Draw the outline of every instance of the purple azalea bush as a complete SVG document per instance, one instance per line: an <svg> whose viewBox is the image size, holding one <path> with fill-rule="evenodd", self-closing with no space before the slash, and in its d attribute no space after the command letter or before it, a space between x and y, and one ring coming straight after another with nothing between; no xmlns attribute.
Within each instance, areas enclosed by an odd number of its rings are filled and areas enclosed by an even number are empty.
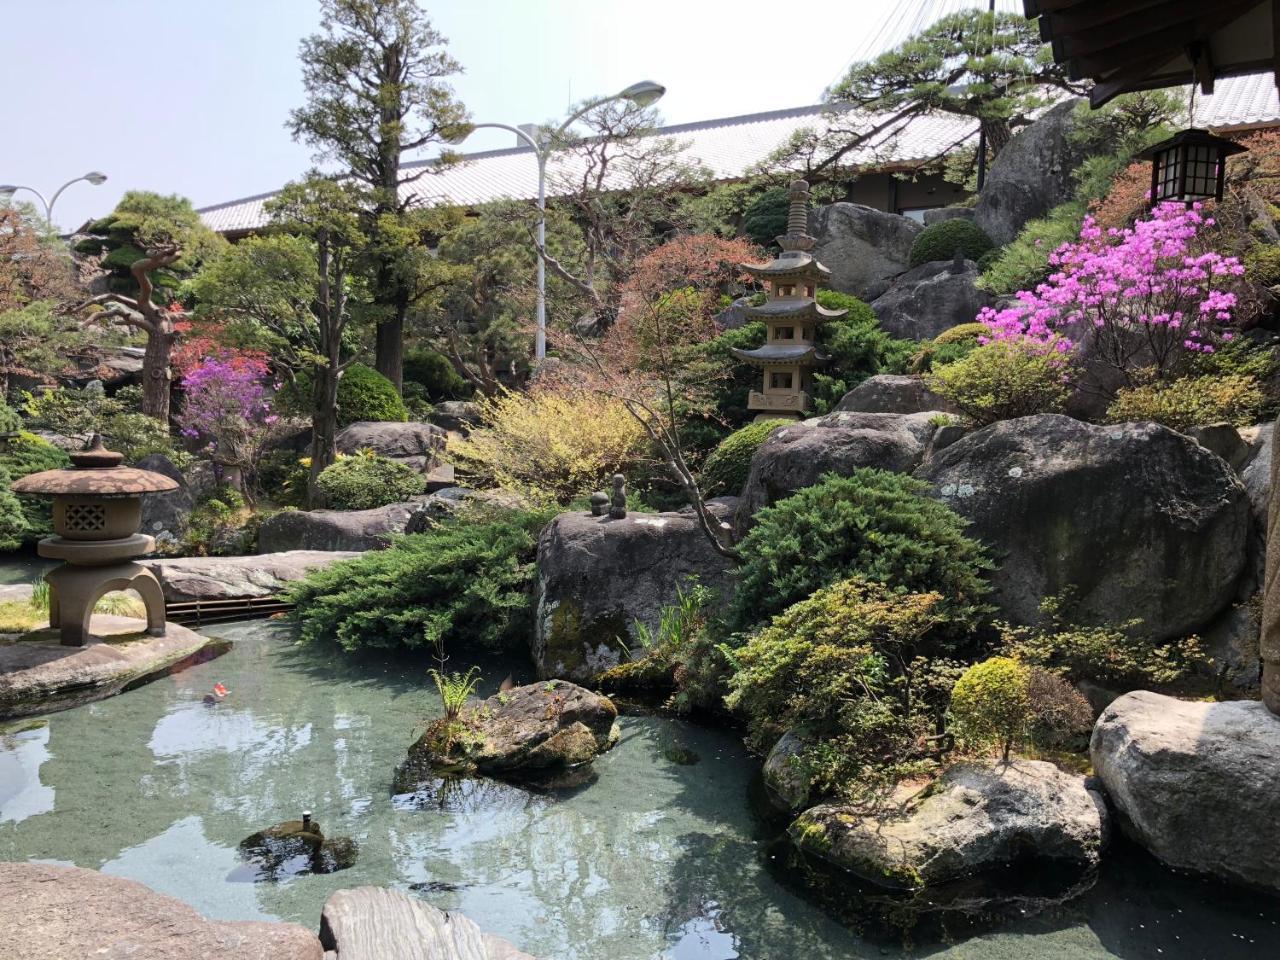
<svg viewBox="0 0 1280 960"><path fill-rule="evenodd" d="M271 425L277 418L272 414L268 387L269 371L265 361L241 356L223 355L204 359L190 369L181 380L186 399L177 418L182 434L200 442L202 452L224 467L245 468L254 463Z"/></svg>

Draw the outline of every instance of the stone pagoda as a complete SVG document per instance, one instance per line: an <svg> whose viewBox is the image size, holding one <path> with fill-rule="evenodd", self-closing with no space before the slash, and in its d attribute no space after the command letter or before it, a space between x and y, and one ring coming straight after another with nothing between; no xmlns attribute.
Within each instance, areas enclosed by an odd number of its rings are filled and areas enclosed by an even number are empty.
<svg viewBox="0 0 1280 960"><path fill-rule="evenodd" d="M809 184L799 179L789 185L790 205L786 234L776 238L782 252L767 264L741 264L742 268L768 287L767 299L762 305L745 308L747 317L764 321L767 330L765 345L752 350L733 349L734 356L763 369L762 390L750 392L748 408L760 412L755 419L802 418L811 408L812 371L828 360L818 350L818 326L826 320L843 317L848 311L823 309L814 299L819 286L831 273L809 253L817 242L807 232Z"/></svg>

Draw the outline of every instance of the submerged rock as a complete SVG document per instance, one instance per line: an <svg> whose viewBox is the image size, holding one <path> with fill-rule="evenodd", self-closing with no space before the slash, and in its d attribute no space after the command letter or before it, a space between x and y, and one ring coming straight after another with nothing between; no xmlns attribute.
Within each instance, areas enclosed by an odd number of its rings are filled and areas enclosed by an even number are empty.
<svg viewBox="0 0 1280 960"><path fill-rule="evenodd" d="M510 779L537 778L589 764L597 755L611 748L618 738L615 723L618 711L609 699L566 681L553 680L521 686L465 707L455 723L438 720L410 747L408 759L397 776L397 790L438 775L491 775Z"/></svg>
<svg viewBox="0 0 1280 960"><path fill-rule="evenodd" d="M81 868L31 863L0 863L0 942L12 945L4 954L17 960L63 960L94 957L157 960L190 960L194 958L234 958L238 960L323 960L323 950L316 935L296 924L258 921L215 921L207 919L179 900L156 892L138 882Z"/></svg>
<svg viewBox="0 0 1280 960"><path fill-rule="evenodd" d="M272 882L300 875L333 873L354 866L358 853L358 845L349 837L325 838L318 821L305 819L284 822L251 835L239 844L238 853L246 863L246 869L235 871L228 879L233 881Z"/></svg>
<svg viewBox="0 0 1280 960"><path fill-rule="evenodd" d="M1069 595L1072 619L1085 624L1142 619L1145 631L1161 640L1199 630L1232 601L1244 565L1250 520L1248 499L1239 478L1224 461L1184 435L1150 422L1095 426L1063 416L1046 414L999 422L965 436L930 458L916 475L933 486L934 495L972 522L969 533L990 547L998 566L993 575L994 599L1003 617L1018 623L1037 623L1044 598Z"/></svg>
<svg viewBox="0 0 1280 960"><path fill-rule="evenodd" d="M1107 707L1095 726L1090 748L1092 763L1113 804L1124 832L1170 865L1239 882L1280 893L1280 862L1274 841L1280 834L1280 722L1258 701L1190 702L1142 690L1122 696Z"/></svg>
<svg viewBox="0 0 1280 960"><path fill-rule="evenodd" d="M772 748L767 756L762 769L762 777L766 796L771 806L781 812L796 813L804 809L808 802L811 787L809 777L796 765L796 758L809 743L801 734L793 730L784 734Z"/></svg>
<svg viewBox="0 0 1280 960"><path fill-rule="evenodd" d="M916 889L1032 861L1086 871L1096 868L1109 833L1105 806L1102 796L1087 787L1083 776L1064 773L1051 763L1016 759L1009 763L973 762L954 765L919 797L911 797L911 787L898 790L894 805L877 814L834 804L813 807L797 818L788 831L799 848L868 882L890 889Z"/></svg>
<svg viewBox="0 0 1280 960"><path fill-rule="evenodd" d="M639 651L635 621L656 629L662 608L676 602L678 593L694 577L704 587L728 596L733 563L716 552L692 513L686 511L655 514L630 513L624 520L593 516L582 511L558 515L541 534L537 556L538 577L535 633L531 649L539 676L586 680L625 661L629 651ZM713 513L723 518L731 516L735 501L728 498L709 504Z"/></svg>

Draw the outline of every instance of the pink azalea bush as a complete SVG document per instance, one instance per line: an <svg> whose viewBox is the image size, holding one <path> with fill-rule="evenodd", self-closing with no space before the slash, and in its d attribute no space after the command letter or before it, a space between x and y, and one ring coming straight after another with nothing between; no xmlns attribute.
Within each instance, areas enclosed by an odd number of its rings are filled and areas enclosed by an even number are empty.
<svg viewBox="0 0 1280 960"><path fill-rule="evenodd" d="M1056 271L1033 291L1019 291L1015 303L1002 309L984 308L976 318L988 327L988 341L1032 339L1064 353L1088 342L1088 354L1121 371L1127 380L1142 367L1161 380L1180 373L1188 357L1213 351L1216 345L1232 340L1231 326L1238 295L1232 290L1245 269L1238 259L1209 250L1205 234L1215 223L1197 204L1189 209L1179 203L1165 203L1131 227L1103 229L1090 217L1085 219L1078 242L1061 245L1049 258Z"/></svg>
<svg viewBox="0 0 1280 960"><path fill-rule="evenodd" d="M177 419L183 435L201 441L204 453L221 465L241 468L250 466L255 462L270 425L278 419L272 414L268 391L269 370L265 361L253 358L220 355L206 358L188 369L182 379L185 401Z"/></svg>

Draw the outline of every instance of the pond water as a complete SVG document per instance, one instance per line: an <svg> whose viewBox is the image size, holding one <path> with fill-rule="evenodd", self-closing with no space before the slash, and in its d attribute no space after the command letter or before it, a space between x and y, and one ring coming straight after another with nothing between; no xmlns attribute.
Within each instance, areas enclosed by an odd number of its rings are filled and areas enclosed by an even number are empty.
<svg viewBox="0 0 1280 960"><path fill-rule="evenodd" d="M479 783L419 802L390 796L391 777L423 716L439 712L420 664L371 662L298 648L283 625L259 621L207 629L236 643L228 655L106 701L44 718L0 726L0 860L35 859L91 867L144 882L218 919L281 918L316 928L324 899L335 889L369 883L402 887L443 909L458 910L544 960L814 960L911 955L988 960L1035 958L1256 958L1275 954L1280 903L1168 872L1134 850L1117 852L1090 893L1068 905L965 940L904 950L899 939L864 939L802 896L773 859L775 831L754 817L749 797L757 766L732 734L655 716L624 716L620 745L598 761L596 782L557 797ZM236 847L249 834L300 814L311 809L327 835L348 835L359 843L359 858L350 870L265 883L246 882ZM529 679L527 663L484 662L487 695L512 670L517 682ZM220 703L203 702L217 682L230 692Z"/></svg>

